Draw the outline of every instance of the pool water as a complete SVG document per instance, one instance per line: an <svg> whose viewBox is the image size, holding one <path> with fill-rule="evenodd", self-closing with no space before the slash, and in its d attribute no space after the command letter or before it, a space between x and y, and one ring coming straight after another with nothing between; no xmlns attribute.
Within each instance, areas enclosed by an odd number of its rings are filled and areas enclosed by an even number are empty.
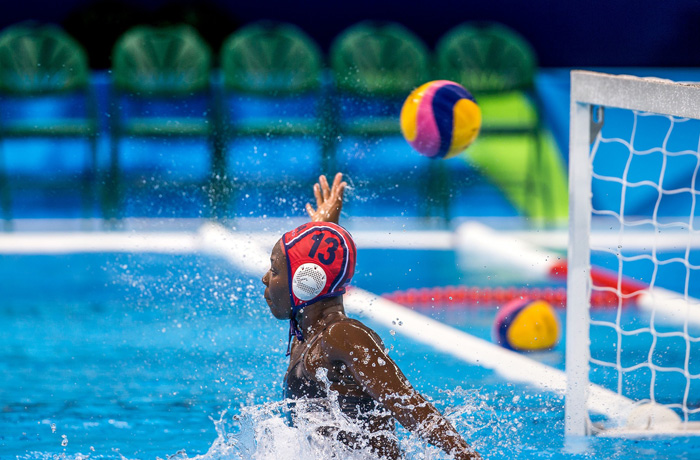
<svg viewBox="0 0 700 460"><path fill-rule="evenodd" d="M200 455L206 458L251 458L245 423L233 419L242 414L254 414L253 423L278 441L291 434L278 415L284 374L287 325L272 318L262 300L261 274L241 273L222 259L195 255L114 254L78 254L59 256L3 256L0 260L0 370L4 378L0 390L0 458L107 458L121 459L190 458ZM410 381L452 419L468 440L488 459L507 458L700 458L700 442L692 437L635 440L592 438L586 446L565 445L563 398L536 388L505 381L491 370L467 364L415 342L401 333L399 324L392 330L371 322ZM403 287L405 277L431 284L436 279L467 282L455 269L456 257L448 251L431 255L440 263L411 265L410 275L395 270L387 291ZM490 308L434 308L423 312L483 338L488 338L495 311ZM398 261L411 261L415 254L398 254L387 258L379 251L359 251L357 285L378 288ZM400 430L401 443L411 459L447 458ZM552 351L531 356L559 368L563 367L563 342ZM281 451L270 449L265 457L261 444L256 458L274 458Z"/></svg>

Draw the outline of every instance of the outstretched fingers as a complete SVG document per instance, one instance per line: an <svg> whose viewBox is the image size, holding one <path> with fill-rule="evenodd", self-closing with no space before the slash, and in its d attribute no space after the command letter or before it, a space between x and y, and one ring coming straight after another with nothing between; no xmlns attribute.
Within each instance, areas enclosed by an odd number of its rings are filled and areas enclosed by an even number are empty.
<svg viewBox="0 0 700 460"><path fill-rule="evenodd" d="M316 201L316 203L317 207L321 207L325 200L323 195L321 191L321 186L317 183L315 183L313 189L314 194Z"/></svg>
<svg viewBox="0 0 700 460"><path fill-rule="evenodd" d="M343 181L343 173L337 173L334 177L332 185L330 185L325 175L319 176L319 180L313 187L313 191L316 202L315 209L312 204L307 203L305 207L306 211L313 221L324 221L337 222L339 218L342 207L344 196L344 192L348 182Z"/></svg>
<svg viewBox="0 0 700 460"><path fill-rule="evenodd" d="M339 172L335 175L331 189L331 198L336 201L339 199L342 201L343 195L344 190L348 183L342 181L343 174Z"/></svg>
<svg viewBox="0 0 700 460"><path fill-rule="evenodd" d="M324 201L329 199L331 196L331 190L329 186L329 184L325 175L320 175L319 180L320 185L323 195ZM334 184L335 186L335 181Z"/></svg>
<svg viewBox="0 0 700 460"><path fill-rule="evenodd" d="M336 190L341 184L342 178L343 178L343 174L339 172L335 175L332 186L332 190Z"/></svg>
<svg viewBox="0 0 700 460"><path fill-rule="evenodd" d="M347 186L347 182L341 182L335 190L336 192L336 197L335 201L341 205L343 205L342 204L344 200L344 192Z"/></svg>

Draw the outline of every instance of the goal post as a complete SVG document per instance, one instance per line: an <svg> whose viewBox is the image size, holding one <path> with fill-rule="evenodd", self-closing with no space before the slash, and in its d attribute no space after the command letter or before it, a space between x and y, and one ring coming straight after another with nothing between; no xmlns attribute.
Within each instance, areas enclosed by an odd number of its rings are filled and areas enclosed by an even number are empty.
<svg viewBox="0 0 700 460"><path fill-rule="evenodd" d="M596 393L591 385L592 369L596 370L597 383L616 393L622 401L620 419L608 425L617 430L637 424L629 430L695 430L700 419L700 325L692 323L700 310L700 301L692 296L693 282L700 284L700 258L692 254L694 241L700 240L700 226L694 226L700 207L695 201L700 192L700 180L696 182L700 165L700 86L658 79L611 75L587 71L571 71L569 178L569 234L567 283L565 432L567 436L585 436L604 428L605 424L592 422ZM612 268L617 271L617 287L597 286L591 277L592 256L599 253L612 260ZM618 302L604 318L591 317L590 297L596 289L616 293ZM617 235L617 247L596 247L591 245L591 232L600 220ZM672 292L660 286L662 276L672 265L685 277L684 290ZM683 255L665 257L657 247L657 242L671 233L680 238ZM609 111L622 113L616 118L630 123L619 133L609 133L605 120ZM624 279L630 269L635 269L635 279L647 288L633 291L623 289ZM631 235L641 235L645 244L631 253L625 245ZM630 300L642 299L648 310L625 311ZM678 385L678 395L662 393L662 385ZM647 351L636 349L631 357L625 355L627 346L649 346ZM602 351L595 344L595 340L608 340L607 349ZM664 355L660 350L662 345L679 349ZM675 323L669 327L662 321L673 316ZM594 327L603 339L592 334ZM592 340L597 351L591 353ZM634 382L641 382L633 392ZM679 172L671 178L671 170ZM651 132L658 127L658 135Z"/></svg>

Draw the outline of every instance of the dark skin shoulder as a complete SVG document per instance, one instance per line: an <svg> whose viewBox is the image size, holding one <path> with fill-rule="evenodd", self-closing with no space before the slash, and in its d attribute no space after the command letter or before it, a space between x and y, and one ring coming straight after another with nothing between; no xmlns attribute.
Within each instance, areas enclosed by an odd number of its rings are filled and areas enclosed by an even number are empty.
<svg viewBox="0 0 700 460"><path fill-rule="evenodd" d="M395 428L393 416L381 407L381 402L368 394L362 380L358 380L351 370L355 367L349 363L356 359L363 359L362 355L358 353L351 354L347 360L334 359L332 351L336 347L329 344L334 342L336 337L346 335L340 331L353 326L363 328L378 342L379 337L359 322L346 317L342 311L337 309L337 302L332 313L323 315L322 319L316 320L315 327L308 329L308 335L304 342L293 341L288 372L301 361L310 379L316 380L317 372L323 370L332 391L337 392L339 401L350 398L354 401L374 401L376 404L360 408L364 412L355 419L363 434L352 433L332 427L325 427L322 432L341 441L352 448L368 447L383 459L399 459L401 453L394 432ZM319 387L324 385L320 382L315 382Z"/></svg>
<svg viewBox="0 0 700 460"><path fill-rule="evenodd" d="M359 322L339 321L327 328L319 344L330 361L343 363L353 377L374 400L380 402L393 416L396 420L409 430L418 434L432 444L453 455L458 459L479 459L479 455L473 451L455 429L450 422L445 419L435 407L413 388L408 380L393 360L387 354L381 342L373 331Z"/></svg>

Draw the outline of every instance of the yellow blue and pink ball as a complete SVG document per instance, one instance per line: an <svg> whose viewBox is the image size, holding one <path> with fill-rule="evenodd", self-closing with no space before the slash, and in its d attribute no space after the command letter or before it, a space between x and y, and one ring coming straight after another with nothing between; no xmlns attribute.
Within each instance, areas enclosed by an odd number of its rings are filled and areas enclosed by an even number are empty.
<svg viewBox="0 0 700 460"><path fill-rule="evenodd" d="M493 338L495 342L508 349L520 351L538 351L552 349L560 339L560 323L556 311L548 302L542 300L516 299L503 306L499 311L494 322L493 333Z"/></svg>
<svg viewBox="0 0 700 460"><path fill-rule="evenodd" d="M412 147L421 154L431 158L450 158L462 152L477 138L481 125L481 111L474 98L464 87L451 81L442 80L427 82L413 91L404 102L400 117L401 130L405 138Z"/></svg>

